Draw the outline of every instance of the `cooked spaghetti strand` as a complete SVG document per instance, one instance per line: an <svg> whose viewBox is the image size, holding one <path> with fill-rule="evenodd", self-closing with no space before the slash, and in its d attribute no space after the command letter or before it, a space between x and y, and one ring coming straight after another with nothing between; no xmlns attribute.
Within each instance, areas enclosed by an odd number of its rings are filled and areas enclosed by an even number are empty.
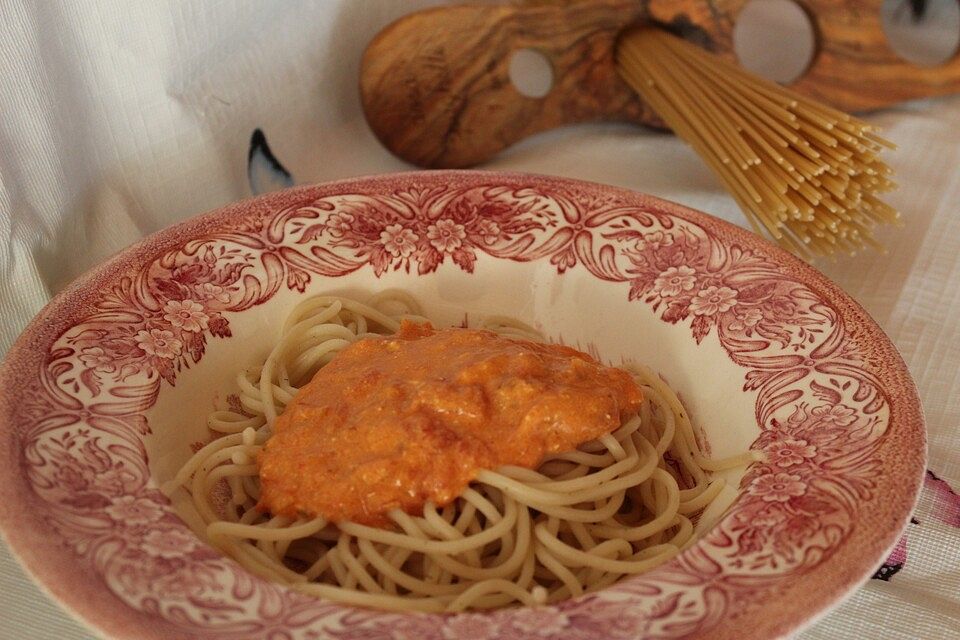
<svg viewBox="0 0 960 640"><path fill-rule="evenodd" d="M350 522L330 523L321 517L295 519L262 512L257 507L259 496L258 457L270 435L270 422L301 386L341 348L371 334L387 335L395 331L401 318L423 318L410 296L382 294L369 305L333 296L310 298L292 311L277 346L261 366L238 376L241 413L219 409L209 416L215 439L192 456L163 489L210 542L252 572L302 592L348 604L398 611L436 612L540 604L598 590L627 575L650 569L668 560L693 542L693 517L707 509L716 520L731 500L725 481L710 479L708 471L746 465L757 457L751 454L714 462L700 452L690 419L673 391L656 375L640 366L627 369L643 388L645 400L639 411L613 431L572 451L548 456L537 469L510 467L481 471L474 482L455 501L440 508L428 502L419 516L395 509L388 514L392 527L382 528ZM539 339L533 328L508 318L490 317L483 326L508 335ZM673 470L663 457L668 451L679 470ZM303 359L311 350L325 357Z"/></svg>

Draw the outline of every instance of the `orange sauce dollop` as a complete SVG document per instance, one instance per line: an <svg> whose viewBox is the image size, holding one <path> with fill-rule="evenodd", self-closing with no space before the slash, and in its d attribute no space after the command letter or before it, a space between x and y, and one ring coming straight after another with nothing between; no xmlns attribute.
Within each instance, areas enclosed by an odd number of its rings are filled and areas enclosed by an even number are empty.
<svg viewBox="0 0 960 640"><path fill-rule="evenodd" d="M485 330L441 329L404 321L396 336L361 340L343 349L305 385L275 422L272 434L259 458L261 487L260 508L279 516L323 516L332 522L349 521L378 526L387 525L386 513L396 507L418 516L427 500L441 507L455 499L482 470L510 464L534 469L547 454L572 450L579 444L611 432L640 407L643 392L624 370L603 366L588 355L571 348L503 337Z"/></svg>

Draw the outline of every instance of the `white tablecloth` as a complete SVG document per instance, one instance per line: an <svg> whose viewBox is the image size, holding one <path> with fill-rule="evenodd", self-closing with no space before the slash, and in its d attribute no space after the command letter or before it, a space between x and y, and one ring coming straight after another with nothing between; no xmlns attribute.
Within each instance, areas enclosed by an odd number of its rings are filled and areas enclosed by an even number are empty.
<svg viewBox="0 0 960 640"><path fill-rule="evenodd" d="M246 162L252 132L259 127L296 184L409 168L382 149L364 124L357 92L358 57L366 42L392 19L430 2L393 0L347 0L268 2L139 2L97 0L74 3L9 1L0 3L0 267L0 354L52 294L85 270L135 240L182 218L251 194ZM882 232L888 255L870 254L821 267L871 312L901 350L921 391L930 428L930 476L914 523L907 529L905 563L899 554L878 579L869 581L847 602L800 635L804 638L957 638L960 621L960 500L948 487L960 488L960 207L960 101L960 97L909 104L871 116L901 148L889 157L903 187L889 198L904 213L905 227ZM742 215L702 163L676 138L624 125L587 125L544 134L513 149L489 167L550 173L608 183L656 194L743 224ZM92 636L29 581L4 546L0 548L0 638L87 638Z"/></svg>

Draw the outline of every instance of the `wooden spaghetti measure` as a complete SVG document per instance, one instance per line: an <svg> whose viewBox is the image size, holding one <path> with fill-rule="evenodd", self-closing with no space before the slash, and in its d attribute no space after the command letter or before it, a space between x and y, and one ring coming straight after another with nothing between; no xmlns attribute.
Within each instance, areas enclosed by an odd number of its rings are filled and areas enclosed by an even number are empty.
<svg viewBox="0 0 960 640"><path fill-rule="evenodd" d="M412 163L431 168L467 167L483 162L524 137L563 125L594 120L628 121L663 127L660 117L619 77L614 54L619 35L634 25L658 25L735 63L732 34L737 15L748 0L590 0L569 2L531 2L509 5L450 6L413 13L388 26L372 41L363 56L360 83L363 107L373 132L391 152ZM800 0L814 26L815 46L811 64L790 89L845 111L866 111L916 98L960 92L960 54L937 67L921 67L900 59L887 44L880 18L881 0ZM544 98L523 97L510 83L508 65L513 51L531 48L544 54L553 66L553 87Z"/></svg>

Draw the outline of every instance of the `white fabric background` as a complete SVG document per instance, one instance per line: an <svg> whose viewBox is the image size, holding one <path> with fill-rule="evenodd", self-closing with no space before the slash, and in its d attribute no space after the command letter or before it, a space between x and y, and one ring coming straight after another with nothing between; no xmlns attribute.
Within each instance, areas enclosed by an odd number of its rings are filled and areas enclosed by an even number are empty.
<svg viewBox="0 0 960 640"><path fill-rule="evenodd" d="M432 2L391 0L128 2L124 0L88 0L82 3L7 1L0 4L0 273L0 354L51 295L77 275L140 237L196 213L247 196L246 157L252 129L262 127L276 155L301 183L410 168L382 149L365 126L356 90L359 55L367 41L390 20ZM948 483L960 487L960 281L960 101L960 97L908 104L871 116L901 148L889 157L902 186L889 200L903 211L906 227L881 233L890 251L821 265L824 271L864 305L892 337L911 368L924 400L930 435L930 466ZM513 149L489 167L548 173L603 182L656 194L743 224L743 217L702 163L676 138L624 125L587 125L544 134ZM888 583L872 579L836 610L801 635L805 638L944 638L960 636L960 530L932 517L932 495L926 494L908 536L908 562ZM0 638L76 639L94 637L40 592L0 544Z"/></svg>

